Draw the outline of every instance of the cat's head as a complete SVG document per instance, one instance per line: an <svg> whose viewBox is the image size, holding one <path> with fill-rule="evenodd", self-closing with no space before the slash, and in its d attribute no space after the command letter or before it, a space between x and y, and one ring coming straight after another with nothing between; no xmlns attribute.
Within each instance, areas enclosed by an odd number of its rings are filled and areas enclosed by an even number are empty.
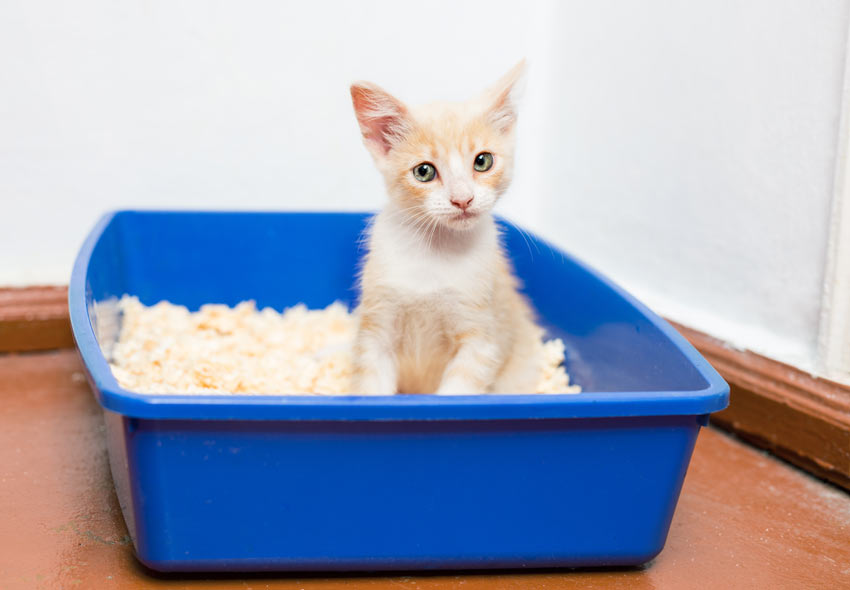
<svg viewBox="0 0 850 590"><path fill-rule="evenodd" d="M389 195L409 218L426 227L437 224L457 230L472 228L484 213L489 212L510 183L513 165L514 133L516 120L515 87L524 70L524 62L520 62L493 86L476 99L461 103L436 103L414 108L406 105L379 87L369 83L356 83L351 86L351 96L364 141L385 179Z"/></svg>

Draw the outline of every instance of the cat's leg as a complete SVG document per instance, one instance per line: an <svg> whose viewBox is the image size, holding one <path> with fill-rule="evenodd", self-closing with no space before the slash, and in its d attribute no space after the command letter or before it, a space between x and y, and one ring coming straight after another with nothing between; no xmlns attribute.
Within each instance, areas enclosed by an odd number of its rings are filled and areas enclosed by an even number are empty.
<svg viewBox="0 0 850 590"><path fill-rule="evenodd" d="M495 380L492 393L536 393L540 379L543 354L543 330L533 319L531 310L524 298L518 295L514 290L505 296L505 324L510 326L513 337L510 350L505 356L506 361Z"/></svg>
<svg viewBox="0 0 850 590"><path fill-rule="evenodd" d="M542 340L538 339L529 339L523 344L517 343L504 366L496 378L491 393L504 394L527 394L536 393L541 373L541 360L543 353Z"/></svg>
<svg viewBox="0 0 850 590"><path fill-rule="evenodd" d="M378 310L360 309L360 326L359 326L353 349L353 366L352 393L362 395L391 395L397 393L398 369L395 346L395 335L393 329L393 318L387 310Z"/></svg>
<svg viewBox="0 0 850 590"><path fill-rule="evenodd" d="M489 393L498 371L503 363L503 353L495 339L485 330L468 330L455 336L457 351L455 355L446 366L437 394L442 395L460 395Z"/></svg>
<svg viewBox="0 0 850 590"><path fill-rule="evenodd" d="M514 336L510 351L506 356L506 362L496 378L492 389L492 393L509 394L521 394L536 393L541 374L541 364L543 356L543 331L531 318L530 310L521 298L515 296L510 311L510 323L513 327Z"/></svg>

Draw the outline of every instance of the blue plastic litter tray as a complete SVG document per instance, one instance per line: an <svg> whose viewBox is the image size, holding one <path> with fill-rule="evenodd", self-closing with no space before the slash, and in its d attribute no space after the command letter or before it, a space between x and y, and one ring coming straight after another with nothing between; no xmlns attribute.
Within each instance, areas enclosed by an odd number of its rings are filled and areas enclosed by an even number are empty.
<svg viewBox="0 0 850 590"><path fill-rule="evenodd" d="M279 310L302 301L314 309L339 300L354 305L354 278L361 251L359 239L369 216L355 213L239 213L123 211L105 216L93 229L79 252L70 283L70 309L74 335L95 393L106 417L110 462L120 503L139 559L153 569L165 571L376 570L557 567L645 564L663 547L698 432L710 413L726 407L729 388L709 364L668 324L616 286L570 256L532 236L529 243L513 228L505 227L505 242L526 290L547 329L567 344L567 371L585 390L579 395L390 396L368 397L149 395L127 392L115 382L101 348L115 338L120 321L113 301L125 294L137 295L145 305L167 300L194 309L209 301L233 305L248 298Z"/></svg>

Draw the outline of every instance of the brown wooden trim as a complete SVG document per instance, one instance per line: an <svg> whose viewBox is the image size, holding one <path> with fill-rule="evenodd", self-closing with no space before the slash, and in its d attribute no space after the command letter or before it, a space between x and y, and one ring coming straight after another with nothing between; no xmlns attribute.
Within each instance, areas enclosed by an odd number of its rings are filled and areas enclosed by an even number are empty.
<svg viewBox="0 0 850 590"><path fill-rule="evenodd" d="M74 347L70 325L66 287L26 287L24 288L0 288L0 352L20 352Z"/></svg>
<svg viewBox="0 0 850 590"><path fill-rule="evenodd" d="M690 341L728 382L731 388L730 407L712 416L712 423L734 432L751 443L770 450L788 461L850 490L850 387L824 379L817 378L795 368L748 351L733 349L721 341L699 332L674 323L675 327Z"/></svg>

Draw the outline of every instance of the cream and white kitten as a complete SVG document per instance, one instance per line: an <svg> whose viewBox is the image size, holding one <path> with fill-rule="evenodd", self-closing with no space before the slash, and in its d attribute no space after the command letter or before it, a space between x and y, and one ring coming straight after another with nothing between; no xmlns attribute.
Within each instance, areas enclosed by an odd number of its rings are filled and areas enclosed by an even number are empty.
<svg viewBox="0 0 850 590"><path fill-rule="evenodd" d="M375 395L402 393L471 394L490 393L527 393L535 391L542 330L534 323L531 309L517 290L517 283L500 242L499 231L490 212L511 181L516 113L514 89L524 68L522 61L478 99L458 104L438 103L412 109L379 87L366 82L351 85L352 101L365 143L385 181L390 201L374 220L369 236L369 249L361 275L360 325L354 348L353 393Z"/></svg>

